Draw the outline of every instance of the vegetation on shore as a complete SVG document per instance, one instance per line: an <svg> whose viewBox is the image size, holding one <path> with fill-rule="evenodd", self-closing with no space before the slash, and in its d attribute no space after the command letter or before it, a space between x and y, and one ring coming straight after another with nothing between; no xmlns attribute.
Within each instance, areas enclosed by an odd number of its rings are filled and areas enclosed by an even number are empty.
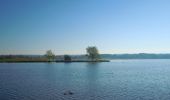
<svg viewBox="0 0 170 100"><path fill-rule="evenodd" d="M87 54L87 56L93 61L98 61L100 57L98 50L96 47L88 47L86 48Z"/></svg>
<svg viewBox="0 0 170 100"><path fill-rule="evenodd" d="M110 60L101 59L97 47L91 46L92 47L87 47L86 50L87 54L83 56L85 56L82 60L79 56L78 58L74 57L73 57L69 55L58 56L53 53L52 50L50 50L46 51L45 55L43 56L33 56L13 55L4 56L0 56L0 62L107 62Z"/></svg>
<svg viewBox="0 0 170 100"><path fill-rule="evenodd" d="M55 55L51 50L47 50L49 51L46 51L45 57L47 58L48 62L50 62L54 61L55 57Z"/></svg>
<svg viewBox="0 0 170 100"><path fill-rule="evenodd" d="M95 62L95 60L92 60L89 55L88 53L84 55L67 55L64 59L64 55L57 55L54 57L55 56L48 57L46 54L51 54L46 52L47 53L44 55L0 55L0 62L92 62L90 61ZM99 57L97 61L100 62L106 62L110 60L119 59L170 59L170 54L150 54L144 53L141 53L137 54L99 54ZM68 56L70 60L66 61L67 57ZM53 59L51 60L48 59ZM52 54L54 54L53 52Z"/></svg>

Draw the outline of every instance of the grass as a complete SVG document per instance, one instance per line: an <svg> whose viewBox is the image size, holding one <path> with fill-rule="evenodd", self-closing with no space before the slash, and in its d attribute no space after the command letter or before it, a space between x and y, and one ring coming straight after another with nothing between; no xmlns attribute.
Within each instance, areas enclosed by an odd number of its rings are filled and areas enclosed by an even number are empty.
<svg viewBox="0 0 170 100"><path fill-rule="evenodd" d="M1 58L0 61L0 63L3 63L8 62L6 63L15 62L48 62L50 61L46 58ZM61 60L55 60L50 62L109 62L109 60L100 59L98 60L80 60L76 59L76 60L67 61Z"/></svg>
<svg viewBox="0 0 170 100"><path fill-rule="evenodd" d="M42 58L3 58L5 59L0 59L0 62L48 62L48 59Z"/></svg>

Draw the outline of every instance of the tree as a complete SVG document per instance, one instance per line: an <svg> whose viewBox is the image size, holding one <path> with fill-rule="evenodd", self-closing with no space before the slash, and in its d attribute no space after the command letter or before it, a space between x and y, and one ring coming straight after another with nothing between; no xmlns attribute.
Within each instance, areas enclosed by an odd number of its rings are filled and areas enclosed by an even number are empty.
<svg viewBox="0 0 170 100"><path fill-rule="evenodd" d="M91 60L95 60L99 59L99 54L98 49L94 46L90 46L86 48L87 54L87 55Z"/></svg>
<svg viewBox="0 0 170 100"><path fill-rule="evenodd" d="M50 50L46 51L45 57L46 56L48 60L49 61L53 61L55 57L55 54Z"/></svg>
<svg viewBox="0 0 170 100"><path fill-rule="evenodd" d="M69 62L71 61L71 57L68 55L64 55L64 61Z"/></svg>

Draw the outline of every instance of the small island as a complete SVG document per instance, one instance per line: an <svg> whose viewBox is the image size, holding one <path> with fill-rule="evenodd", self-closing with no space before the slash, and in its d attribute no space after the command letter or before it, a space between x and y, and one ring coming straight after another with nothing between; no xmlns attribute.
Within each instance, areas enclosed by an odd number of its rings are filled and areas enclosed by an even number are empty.
<svg viewBox="0 0 170 100"><path fill-rule="evenodd" d="M71 55L56 55L51 51L53 50L50 50L46 51L45 55L38 55L34 56L28 55L1 55L0 58L0 63L8 63L19 62L17 63L22 62L49 62L47 63L52 62L58 62L56 63L62 62L66 63L71 62L109 62L109 60L105 59L103 59L101 58L98 50L97 47L93 46L88 46L86 49L87 54L79 56Z"/></svg>

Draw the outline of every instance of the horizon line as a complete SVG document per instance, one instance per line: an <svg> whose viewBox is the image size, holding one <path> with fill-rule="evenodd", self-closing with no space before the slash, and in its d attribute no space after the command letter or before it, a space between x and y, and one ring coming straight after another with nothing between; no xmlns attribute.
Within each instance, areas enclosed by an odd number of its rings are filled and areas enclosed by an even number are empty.
<svg viewBox="0 0 170 100"><path fill-rule="evenodd" d="M114 54L108 53L100 53L100 55L117 55L130 54L162 54L167 55L165 54L170 54L170 53L112 53ZM28 55L41 55L39 56L44 55L46 54L1 54L0 55L0 56L4 56L15 55L13 56L17 55L15 56L20 55L22 56L23 55L23 56ZM54 54L58 56L67 55L87 55L85 54Z"/></svg>

